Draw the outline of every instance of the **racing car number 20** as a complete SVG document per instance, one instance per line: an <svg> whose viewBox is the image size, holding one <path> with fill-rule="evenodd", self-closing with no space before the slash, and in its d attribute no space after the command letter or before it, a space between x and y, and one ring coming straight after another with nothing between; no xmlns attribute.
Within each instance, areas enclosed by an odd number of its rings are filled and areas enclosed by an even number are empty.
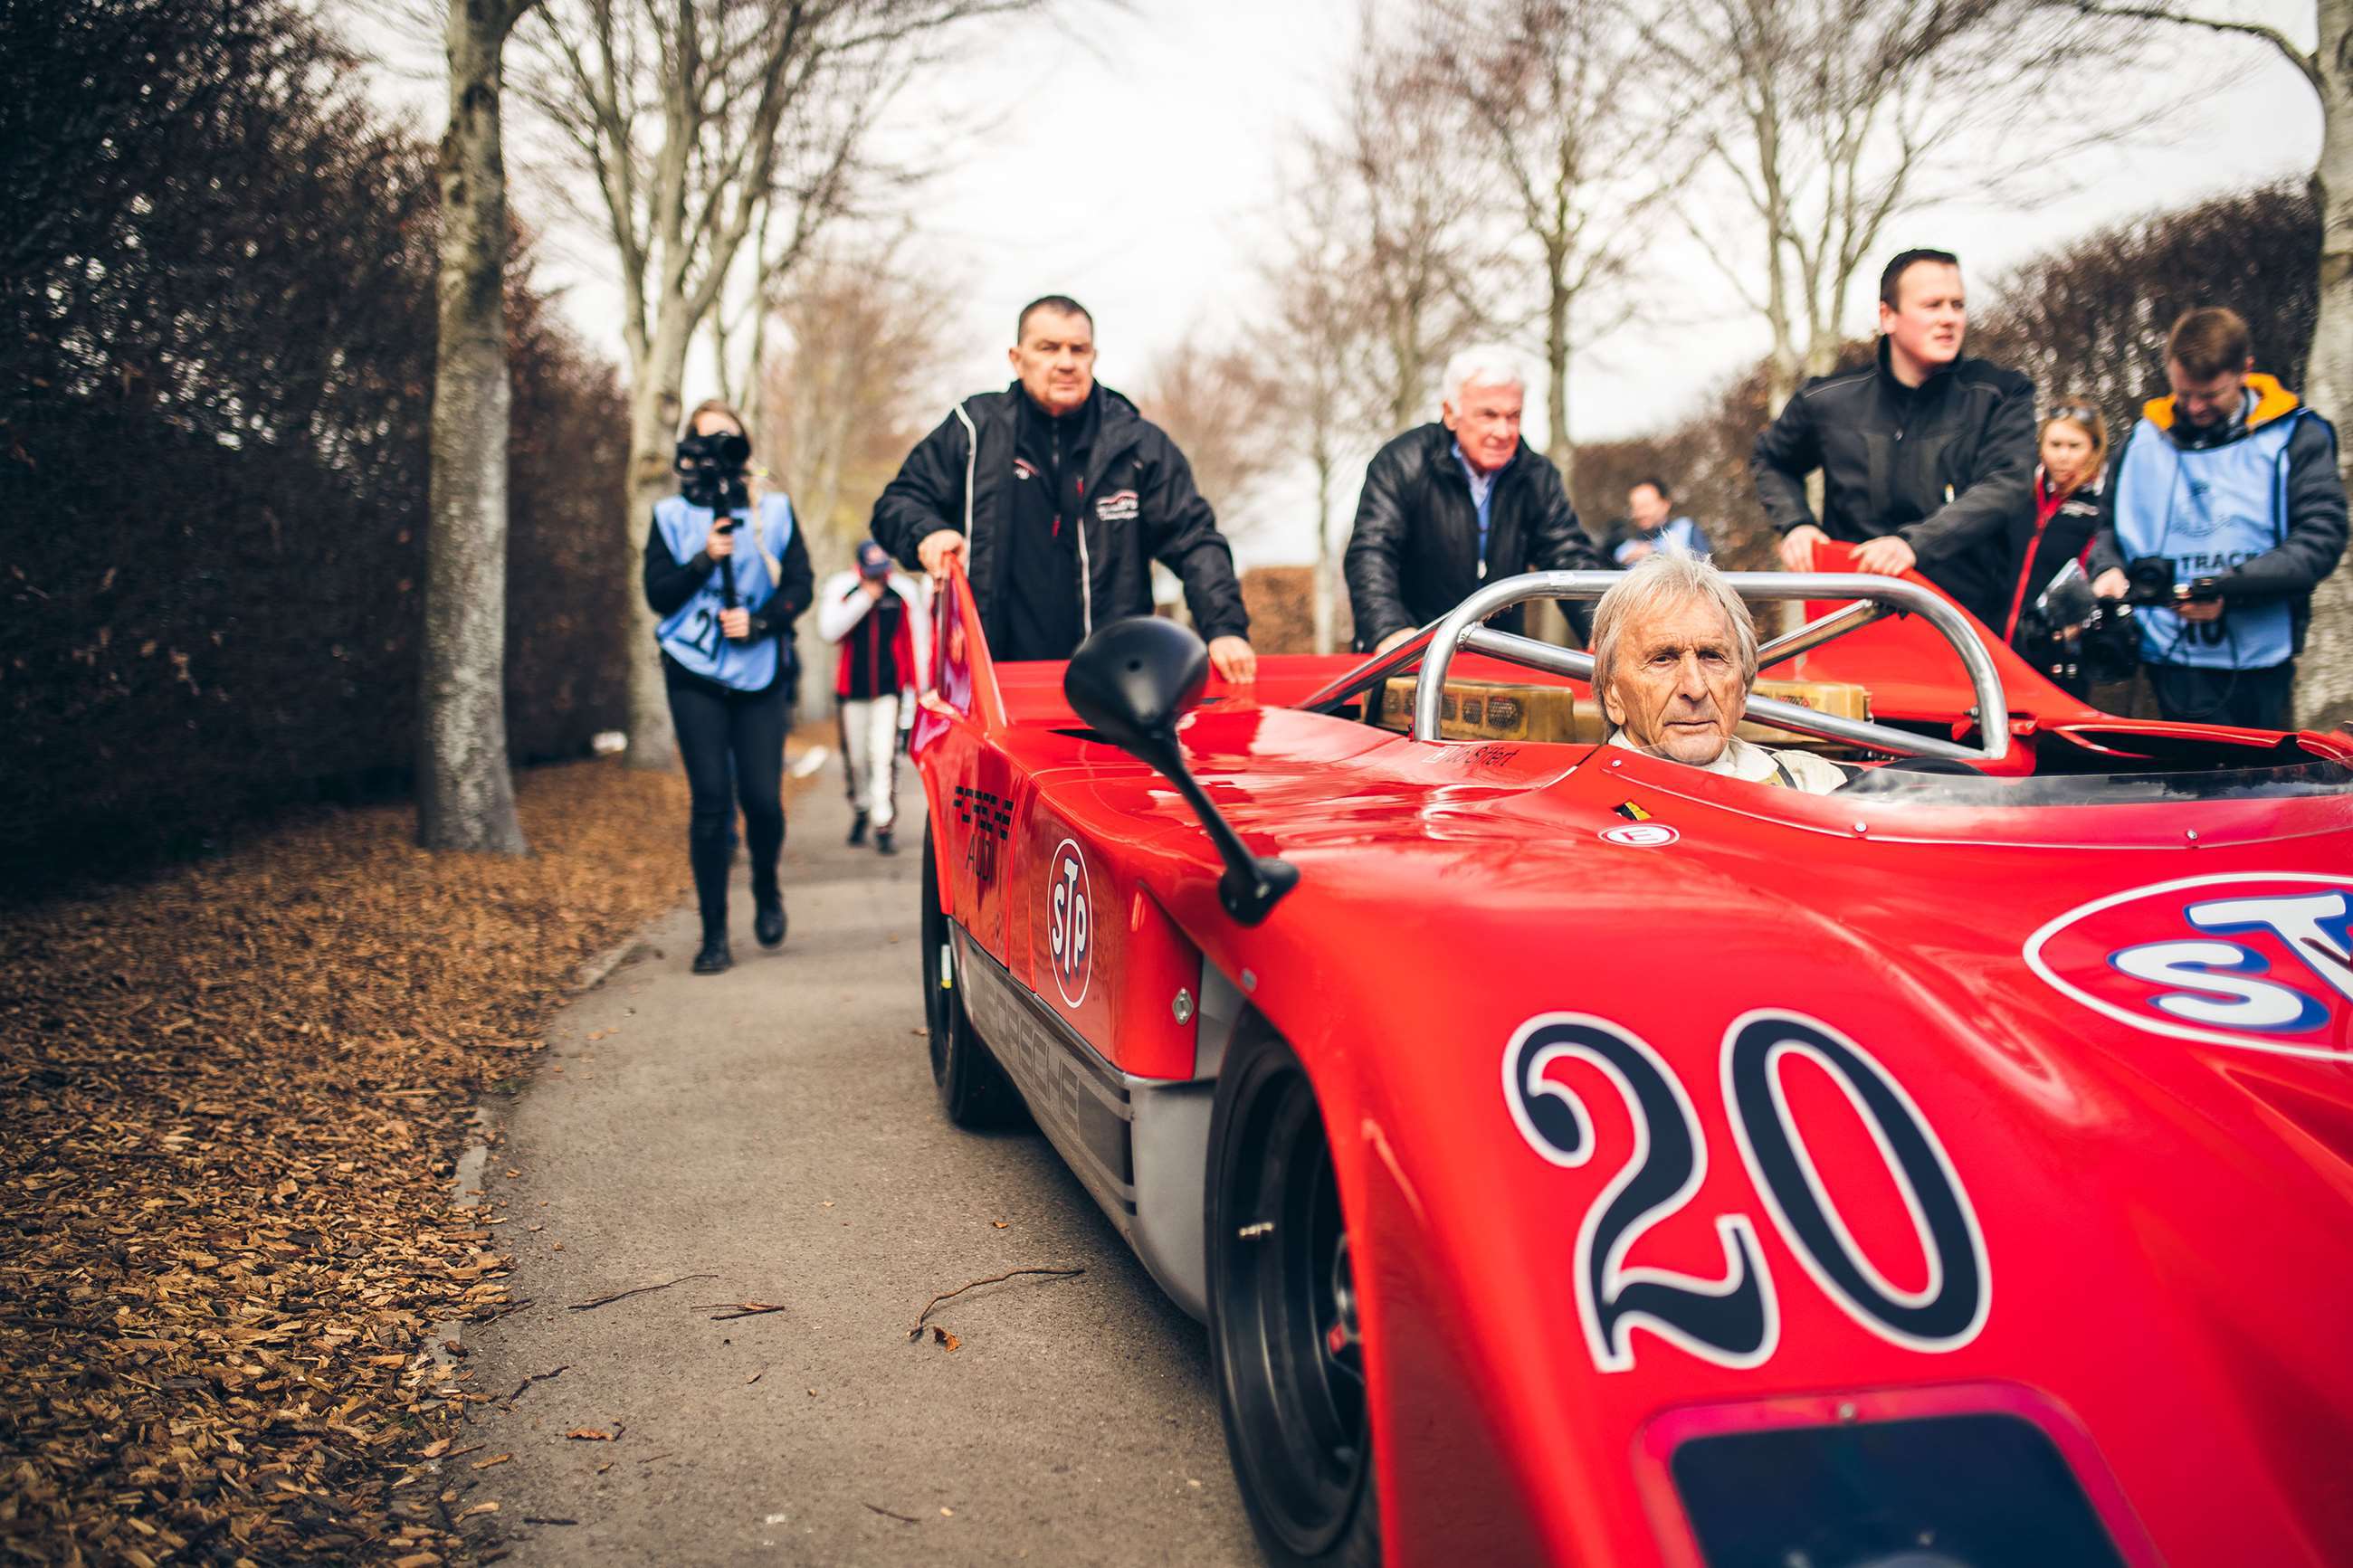
<svg viewBox="0 0 2353 1568"><path fill-rule="evenodd" d="M1767 1010L1743 1015L1726 1029L1719 1059L1722 1091L1744 1163L1768 1215L1820 1289L1858 1324L1886 1341L1922 1352L1952 1352L1976 1339L1990 1310L1990 1275L1982 1233L1951 1163L1910 1097L1873 1057L1829 1026L1794 1013ZM1554 1063L1573 1058L1598 1068L1622 1099L1632 1123L1633 1147L1626 1162L1588 1210L1577 1232L1573 1269L1579 1315L1595 1364L1605 1373L1632 1368L1631 1330L1639 1326L1701 1358L1736 1369L1762 1365L1778 1347L1780 1316L1773 1282L1749 1216L1725 1213L1715 1221L1727 1259L1723 1278L1712 1280L1623 1261L1639 1237L1689 1202L1706 1176L1708 1151L1688 1091L1650 1044L1611 1022L1585 1015L1551 1012L1528 1020L1514 1034L1503 1057L1504 1095L1516 1127L1533 1151L1557 1167L1583 1167L1598 1145L1590 1113L1573 1090L1548 1073ZM1925 1286L1907 1291L1889 1281L1855 1242L1810 1154L1780 1079L1779 1062L1796 1053L1826 1070L1867 1126L1901 1195L1928 1265Z"/></svg>

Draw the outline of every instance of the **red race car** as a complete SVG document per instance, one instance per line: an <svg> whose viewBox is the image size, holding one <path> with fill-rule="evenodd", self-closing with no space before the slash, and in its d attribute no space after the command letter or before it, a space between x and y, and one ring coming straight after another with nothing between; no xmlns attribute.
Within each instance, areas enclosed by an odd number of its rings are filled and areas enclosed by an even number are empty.
<svg viewBox="0 0 2353 1568"><path fill-rule="evenodd" d="M913 735L930 807L923 903L931 1060L947 1116L962 1125L1032 1116L1170 1295L1208 1323L1230 1453L1259 1539L1272 1563L1964 1568L2353 1563L2353 742L2111 717L2065 696L1918 580L1763 574L1730 579L1750 599L1818 601L1814 619L1769 643L1750 718L1852 770L1834 794L1767 787L1598 742L1583 656L1482 626L1521 600L1598 597L1611 574L1542 574L1495 583L1390 656L1263 658L1254 689L1208 683L1199 641L1166 620L1103 626L1069 664L994 665L960 579L941 595L936 679Z"/></svg>

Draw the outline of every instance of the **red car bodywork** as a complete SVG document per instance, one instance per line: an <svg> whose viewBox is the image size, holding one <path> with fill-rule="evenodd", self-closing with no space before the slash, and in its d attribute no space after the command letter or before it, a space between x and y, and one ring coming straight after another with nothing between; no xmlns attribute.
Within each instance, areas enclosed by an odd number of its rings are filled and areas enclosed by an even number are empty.
<svg viewBox="0 0 2353 1568"><path fill-rule="evenodd" d="M2353 1552L2353 978L2337 889L2353 895L2353 795L2068 804L1926 804L1765 788L1612 747L1428 742L1290 706L1358 660L1267 657L1253 689L1211 688L1179 731L1190 767L1252 848L1295 863L1299 886L1253 929L1222 912L1211 845L1166 780L1084 730L1061 697L1061 664L994 667L957 583L942 596L939 678L916 728L944 912L1126 1084L1198 1082L1203 1021L1173 998L1236 994L1298 1052L1320 1100L1356 1260L1385 1550L1391 1563L1701 1563L1671 1466L1694 1435L1978 1411L2023 1416L2055 1446L2126 1563L2345 1564ZM1868 685L1876 719L1968 726L1968 694L1948 649L1915 624L1885 622L1809 656L1805 675ZM1998 647L2021 775L2086 749L2233 735L2115 719L2068 699ZM1628 1308L1646 1280L1685 1306L1744 1282L1767 1339L1716 1343ZM1092 1186L1116 1220L1199 1203L1198 1172L1143 1152ZM1688 1119L1692 1170L1665 1198L1627 1217L1626 1186L1673 1152L1662 1079ZM1513 1057L1541 1028L1618 1047L1622 1071L1573 1045ZM1454 675L1541 685L1556 679L1464 654ZM1788 1171L1791 1148L1821 1203L1810 1250ZM1736 1111L1739 1050L1778 1110ZM1138 1245L1165 1281L1187 1272L1165 1235ZM2305 736L2305 753L2353 760L2344 737ZM1782 1146L1782 1184L1765 1176L1757 1145Z"/></svg>

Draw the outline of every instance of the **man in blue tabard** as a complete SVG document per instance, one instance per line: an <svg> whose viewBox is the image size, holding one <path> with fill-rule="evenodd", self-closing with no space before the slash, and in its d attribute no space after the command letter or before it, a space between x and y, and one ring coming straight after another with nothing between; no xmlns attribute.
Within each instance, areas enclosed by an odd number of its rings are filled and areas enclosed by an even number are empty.
<svg viewBox="0 0 2353 1568"><path fill-rule="evenodd" d="M2141 652L2160 711L2167 719L2270 730L2292 728L2295 658L2302 648L2313 590L2334 570L2347 545L2348 510L2333 427L2272 376L2256 374L2246 321L2228 309L2200 308L2181 317L2168 339L2167 374L2173 395L2148 401L2116 469L2114 525L2094 539L2089 561L2095 594L2120 599L2129 591L2128 564L2152 557L2170 560L2177 602L2139 609Z"/></svg>

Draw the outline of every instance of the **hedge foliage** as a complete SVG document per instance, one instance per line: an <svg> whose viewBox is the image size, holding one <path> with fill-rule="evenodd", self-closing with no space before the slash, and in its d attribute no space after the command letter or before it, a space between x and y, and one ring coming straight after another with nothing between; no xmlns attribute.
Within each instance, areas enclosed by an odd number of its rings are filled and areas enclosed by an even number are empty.
<svg viewBox="0 0 2353 1568"><path fill-rule="evenodd" d="M413 766L435 319L433 151L370 113L334 42L281 0L0 0L0 889L26 889L69 871L131 864L215 837L240 820L307 798L401 785ZM565 333L517 255L509 288L514 376L509 705L515 760L579 752L593 731L620 723L626 563L609 518L622 488L626 424L614 374Z"/></svg>

